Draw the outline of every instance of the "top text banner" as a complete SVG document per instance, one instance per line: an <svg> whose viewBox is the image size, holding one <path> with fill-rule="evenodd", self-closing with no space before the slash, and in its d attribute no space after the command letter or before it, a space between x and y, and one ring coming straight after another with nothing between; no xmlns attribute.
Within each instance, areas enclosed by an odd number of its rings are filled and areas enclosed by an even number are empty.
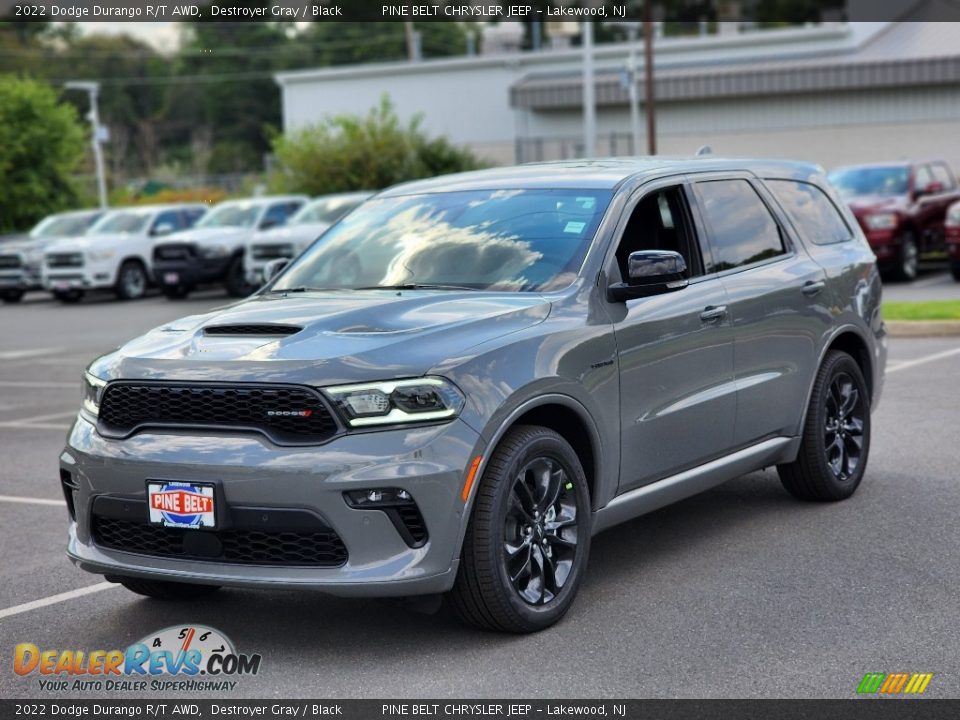
<svg viewBox="0 0 960 720"><path fill-rule="evenodd" d="M23 22L171 22L200 20L229 22L416 21L498 21L595 22L638 21L643 19L643 0L545 0L512 2L508 0L435 0L382 3L366 0L236 0L210 3L152 2L140 0L37 0L31 3L19 0L0 0L0 19ZM810 0L805 7L805 20L838 21L877 21L902 19L923 4L923 20L960 21L960 3L942 1L924 2L917 0ZM723 0L702 3L705 19L750 22L753 3L732 4ZM664 17L679 0L652 0L654 19ZM798 20L785 14L782 21ZM771 20L769 8L762 19Z"/></svg>

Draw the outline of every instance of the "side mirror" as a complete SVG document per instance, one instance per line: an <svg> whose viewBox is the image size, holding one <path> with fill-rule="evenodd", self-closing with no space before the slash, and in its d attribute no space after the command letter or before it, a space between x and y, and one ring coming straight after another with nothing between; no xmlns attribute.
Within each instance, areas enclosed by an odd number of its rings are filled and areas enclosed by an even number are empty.
<svg viewBox="0 0 960 720"><path fill-rule="evenodd" d="M643 297L675 291L685 288L688 283L686 278L687 266L682 255L674 251L656 250L645 250L631 253L628 258L628 282L615 283L608 287L608 299L615 302L621 302L631 298Z"/></svg>
<svg viewBox="0 0 960 720"><path fill-rule="evenodd" d="M282 258L272 260L265 264L263 271L263 280L264 284L268 283L278 275L289 263L289 259Z"/></svg>
<svg viewBox="0 0 960 720"><path fill-rule="evenodd" d="M162 236L167 235L173 232L175 228L171 223L160 223L153 228L152 235L157 236Z"/></svg>

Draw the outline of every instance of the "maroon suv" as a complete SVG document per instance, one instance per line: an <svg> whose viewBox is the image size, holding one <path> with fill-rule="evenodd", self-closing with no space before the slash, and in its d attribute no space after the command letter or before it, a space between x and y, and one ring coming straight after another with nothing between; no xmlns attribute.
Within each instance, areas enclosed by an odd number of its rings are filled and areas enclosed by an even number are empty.
<svg viewBox="0 0 960 720"><path fill-rule="evenodd" d="M861 226L876 256L884 276L904 280L912 280L916 277L918 261L922 256L945 251L944 223L948 207L960 197L957 179L944 161L914 162L897 162L836 168L828 177L846 200Z"/></svg>

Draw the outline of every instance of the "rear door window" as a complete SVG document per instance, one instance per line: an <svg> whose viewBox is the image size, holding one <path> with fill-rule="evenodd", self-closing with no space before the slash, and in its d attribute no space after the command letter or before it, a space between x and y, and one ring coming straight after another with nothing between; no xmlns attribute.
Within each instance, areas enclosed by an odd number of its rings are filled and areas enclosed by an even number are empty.
<svg viewBox="0 0 960 720"><path fill-rule="evenodd" d="M704 180L694 185L711 243L714 267L707 270L721 272L758 263L787 253L779 226L755 188L746 179Z"/></svg>
<svg viewBox="0 0 960 720"><path fill-rule="evenodd" d="M765 183L782 205L787 215L798 231L804 238L817 245L824 245L842 242L852 239L853 233L832 201L820 188L811 183L789 180L766 180Z"/></svg>

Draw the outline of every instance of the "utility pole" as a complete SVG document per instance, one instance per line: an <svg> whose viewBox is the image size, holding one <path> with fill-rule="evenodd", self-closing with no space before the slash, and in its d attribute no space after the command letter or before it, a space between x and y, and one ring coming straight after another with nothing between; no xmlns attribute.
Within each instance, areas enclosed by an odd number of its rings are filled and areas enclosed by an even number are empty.
<svg viewBox="0 0 960 720"><path fill-rule="evenodd" d="M648 155L656 155L657 151L655 95L654 82L653 45L652 0L644 0L644 41L645 85L645 107L647 123Z"/></svg>
<svg viewBox="0 0 960 720"><path fill-rule="evenodd" d="M631 139L631 153L635 155L640 154L641 136L639 105L639 95L637 85L637 64L636 47L639 31L639 23L633 22L624 23L627 30L629 49L628 61L626 75L630 115Z"/></svg>
<svg viewBox="0 0 960 720"><path fill-rule="evenodd" d="M583 111L584 155L588 157L595 157L596 120L595 93L593 57L593 27L591 21L583 21L582 26L583 68Z"/></svg>
<svg viewBox="0 0 960 720"><path fill-rule="evenodd" d="M419 54L420 56L414 25L412 21L404 21L404 26L406 42L408 54L408 60L411 62L415 62L420 59Z"/></svg>
<svg viewBox="0 0 960 720"><path fill-rule="evenodd" d="M107 208L107 198L104 165L101 143L104 130L99 123L98 102L99 83L90 81L71 81L64 84L65 89L86 91L89 95L90 109L88 116L92 126L92 141L98 185L99 203L101 208Z"/></svg>

